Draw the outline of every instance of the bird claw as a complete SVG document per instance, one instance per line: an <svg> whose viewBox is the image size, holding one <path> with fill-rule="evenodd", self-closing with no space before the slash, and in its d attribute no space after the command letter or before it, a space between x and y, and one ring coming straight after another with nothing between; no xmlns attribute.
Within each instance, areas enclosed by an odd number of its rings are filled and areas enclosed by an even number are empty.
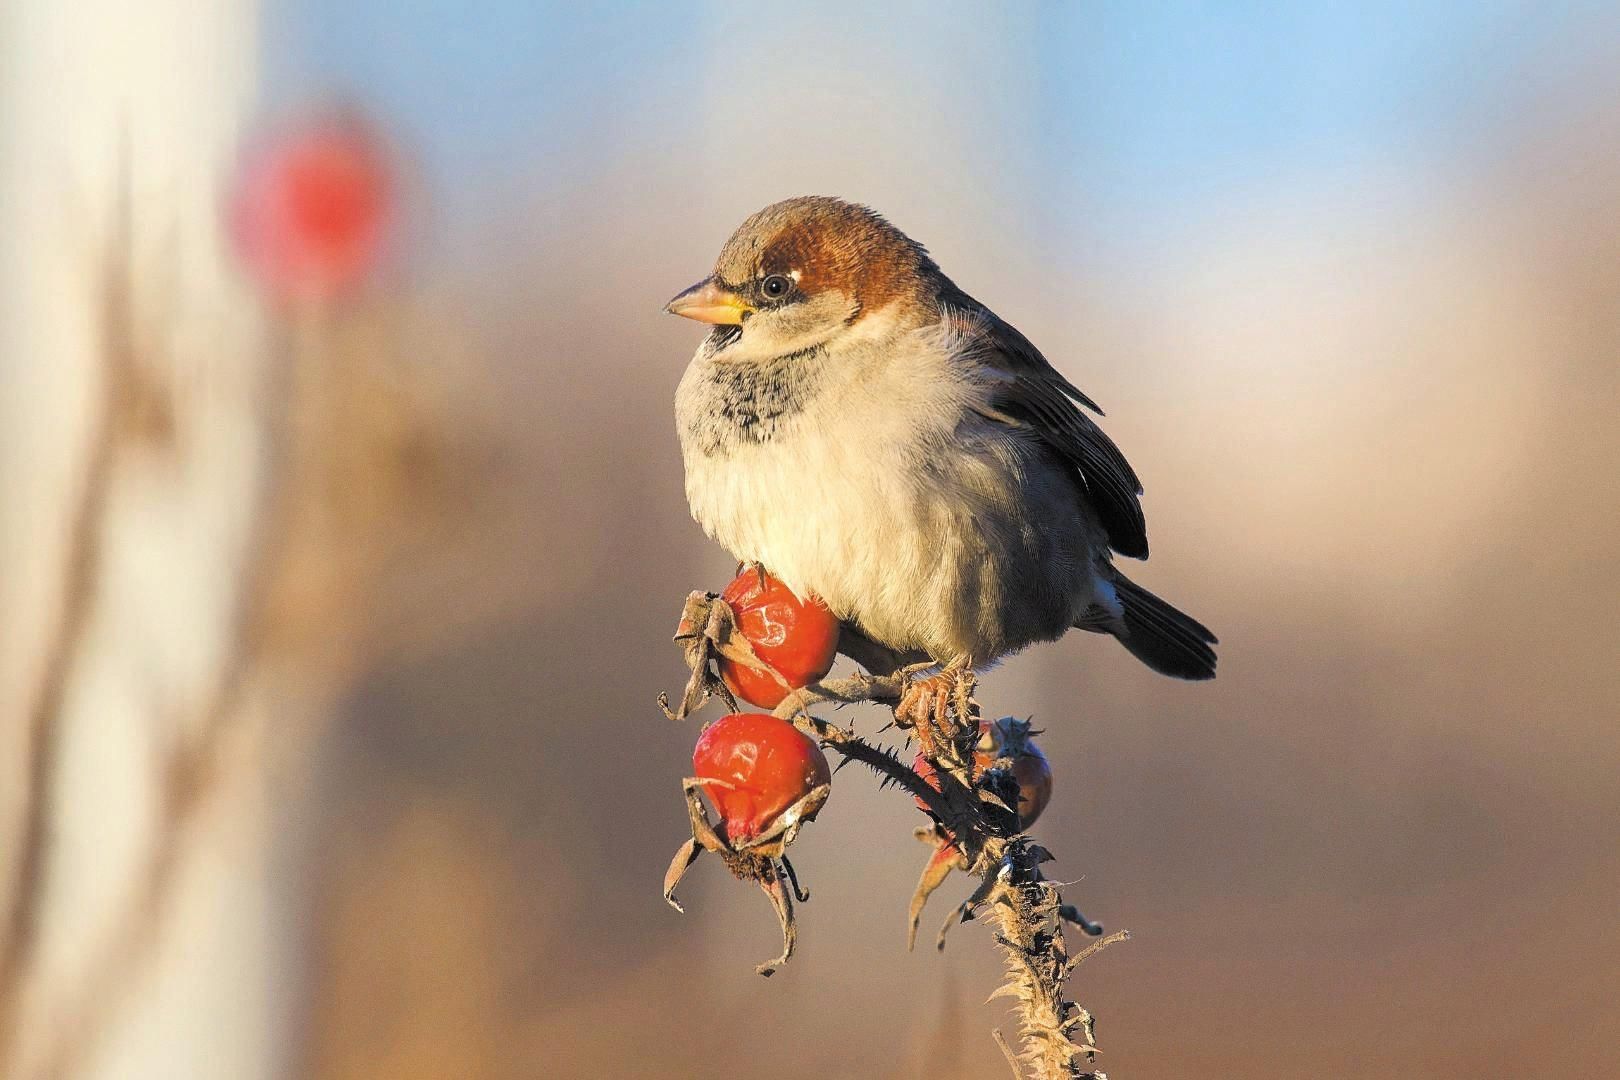
<svg viewBox="0 0 1620 1080"><path fill-rule="evenodd" d="M925 755L931 758L945 745L957 738L961 730L971 727L976 730L976 710L971 699L976 679L966 661L954 661L932 676L908 682L895 709L896 724L912 729Z"/></svg>

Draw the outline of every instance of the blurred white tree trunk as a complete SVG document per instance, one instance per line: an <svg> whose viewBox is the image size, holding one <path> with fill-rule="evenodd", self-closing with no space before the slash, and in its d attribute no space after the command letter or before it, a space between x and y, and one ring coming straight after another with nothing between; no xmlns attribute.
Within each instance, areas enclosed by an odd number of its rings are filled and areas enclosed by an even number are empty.
<svg viewBox="0 0 1620 1080"><path fill-rule="evenodd" d="M251 4L173 0L14 0L0 6L0 607L0 862L0 1072L9 1077L267 1077L283 1072L289 1015L278 986L286 974L269 884L268 769L259 740L270 701L263 672L248 660L272 458L262 394L269 367L261 322L226 270L220 234L219 188L255 90L256 11Z"/></svg>

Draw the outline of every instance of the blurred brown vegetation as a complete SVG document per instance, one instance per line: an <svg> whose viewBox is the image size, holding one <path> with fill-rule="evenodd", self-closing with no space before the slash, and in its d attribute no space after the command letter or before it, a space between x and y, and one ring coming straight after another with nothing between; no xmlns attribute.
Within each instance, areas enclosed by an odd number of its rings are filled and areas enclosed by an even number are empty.
<svg viewBox="0 0 1620 1080"><path fill-rule="evenodd" d="M1229 227L1196 233L1145 288L1096 277L1062 286L1089 297L1082 317L1046 304L1036 265L977 254L974 222L917 230L956 278L1026 330L1068 374L1110 408L1109 428L1144 475L1155 555L1143 579L1210 623L1223 638L1221 677L1209 687L1159 681L1106 642L1081 636L1016 657L982 682L988 712L1034 714L1057 774L1057 796L1037 830L1085 913L1136 937L1085 966L1075 994L1098 1014L1103 1067L1115 1076L1345 1077L1388 1068L1412 1076L1603 1076L1620 1069L1611 1015L1620 994L1620 617L1620 318L1620 115L1608 106L1560 101L1561 125L1504 125L1439 198L1331 189L1294 202L1270 190L1235 208ZM697 727L670 725L653 702L684 675L669 634L686 591L723 584L731 564L687 519L669 403L694 333L657 315L658 300L700 275L725 232L754 205L715 198L688 216L642 197L639 157L491 228L479 265L426 297L483 385L500 490L450 539L396 558L375 630L397 643L360 678L322 752L308 924L307 1075L326 1078L727 1076L933 1078L997 1075L994 951L964 927L944 955L904 952L904 906L922 859L911 802L849 769L794 856L809 889L798 957L768 984L752 973L776 931L759 897L705 864L688 879L684 918L664 907L657 882L684 828L679 787ZM882 205L905 228L926 212Z"/></svg>

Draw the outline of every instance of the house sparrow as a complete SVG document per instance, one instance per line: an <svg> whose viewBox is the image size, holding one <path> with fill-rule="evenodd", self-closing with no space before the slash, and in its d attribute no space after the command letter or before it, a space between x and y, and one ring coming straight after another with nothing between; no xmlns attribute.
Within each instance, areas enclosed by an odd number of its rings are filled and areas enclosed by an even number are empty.
<svg viewBox="0 0 1620 1080"><path fill-rule="evenodd" d="M828 197L800 197L770 205L747 219L724 245L712 275L670 300L666 311L713 325L678 385L676 408L691 513L704 530L742 562L761 563L799 595L818 595L840 619L889 651L938 663L944 680L1075 628L1110 634L1154 671L1190 680L1214 677L1216 638L1204 626L1126 578L1112 563L1112 553L1144 559L1148 552L1138 478L1119 450L1083 410L1102 411L1053 367L1022 334L956 286L917 243L867 207Z"/></svg>

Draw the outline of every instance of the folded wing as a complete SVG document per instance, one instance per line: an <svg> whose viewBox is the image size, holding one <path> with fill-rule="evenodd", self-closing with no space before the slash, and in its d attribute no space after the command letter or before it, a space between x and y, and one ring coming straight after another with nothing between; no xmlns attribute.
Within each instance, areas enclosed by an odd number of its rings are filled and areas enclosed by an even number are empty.
<svg viewBox="0 0 1620 1080"><path fill-rule="evenodd" d="M1141 482L1120 450L1081 407L1103 414L1097 405L1053 367L1019 331L964 294L956 294L949 303L946 317L957 324L977 356L991 371L992 397L988 408L980 411L989 419L1029 430L1074 470L1088 504L1104 526L1111 548L1122 555L1140 559L1148 556L1144 516L1140 504Z"/></svg>

